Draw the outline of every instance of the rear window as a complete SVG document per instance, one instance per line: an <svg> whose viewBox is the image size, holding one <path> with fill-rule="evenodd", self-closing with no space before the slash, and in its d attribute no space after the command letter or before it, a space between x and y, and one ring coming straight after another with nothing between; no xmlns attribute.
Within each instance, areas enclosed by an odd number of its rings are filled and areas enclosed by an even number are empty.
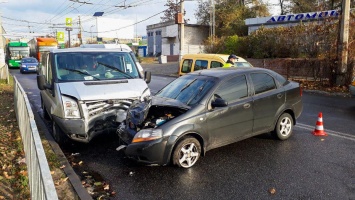
<svg viewBox="0 0 355 200"><path fill-rule="evenodd" d="M20 61L23 63L37 63L38 62L37 59L33 58L25 58Z"/></svg>
<svg viewBox="0 0 355 200"><path fill-rule="evenodd" d="M192 64L193 60L192 62L192 59L187 59L183 60L181 71L183 73L187 73L191 72Z"/></svg>

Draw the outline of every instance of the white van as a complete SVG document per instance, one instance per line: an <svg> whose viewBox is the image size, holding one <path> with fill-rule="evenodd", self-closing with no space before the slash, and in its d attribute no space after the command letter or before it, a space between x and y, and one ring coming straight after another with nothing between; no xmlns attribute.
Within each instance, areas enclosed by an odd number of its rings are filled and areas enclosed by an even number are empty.
<svg viewBox="0 0 355 200"><path fill-rule="evenodd" d="M56 49L43 53L41 65L42 69L40 73L37 77L38 88L41 90L40 93L44 117L51 119L53 126L53 136L58 143L65 143L68 138L81 142L88 142L98 134L107 132L111 130L116 130L118 125L126 118L126 111L133 101L138 100L144 101L150 97L150 91L147 84L150 82L151 75L148 71L143 78L129 50L123 49L89 48L70 48L68 49Z"/></svg>

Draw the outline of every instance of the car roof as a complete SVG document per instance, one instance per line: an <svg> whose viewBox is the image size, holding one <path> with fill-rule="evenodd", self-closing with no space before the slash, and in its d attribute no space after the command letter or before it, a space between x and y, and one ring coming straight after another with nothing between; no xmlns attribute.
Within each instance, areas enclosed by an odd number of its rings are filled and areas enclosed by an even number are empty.
<svg viewBox="0 0 355 200"><path fill-rule="evenodd" d="M268 72L272 74L273 74L277 73L273 71L268 69L253 67L252 68L246 67L234 67L224 68L220 67L222 68L215 68L207 70L200 70L188 73L187 75L198 75L214 77L224 79L222 78L227 77L233 75L249 73L256 72Z"/></svg>
<svg viewBox="0 0 355 200"><path fill-rule="evenodd" d="M229 55L225 54L185 54L183 57L184 59L193 57L198 58L206 58L204 59L209 58L211 59L215 58L219 58L225 61L225 63L228 59ZM245 59L239 56L237 56L237 61L235 62L248 62Z"/></svg>
<svg viewBox="0 0 355 200"><path fill-rule="evenodd" d="M132 49L126 44L84 44L80 45L80 48L97 48L114 49L119 49L123 50L132 51Z"/></svg>
<svg viewBox="0 0 355 200"><path fill-rule="evenodd" d="M78 52L127 52L129 53L131 51L124 49L120 49L108 48L110 49L104 48L85 48L75 47L73 48L57 49L53 49L49 50L50 52L55 53L61 53Z"/></svg>

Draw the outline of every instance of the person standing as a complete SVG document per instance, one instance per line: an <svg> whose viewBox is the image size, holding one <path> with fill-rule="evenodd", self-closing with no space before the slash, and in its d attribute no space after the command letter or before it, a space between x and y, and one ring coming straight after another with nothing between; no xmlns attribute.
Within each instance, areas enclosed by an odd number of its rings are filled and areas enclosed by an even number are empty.
<svg viewBox="0 0 355 200"><path fill-rule="evenodd" d="M234 66L234 64L237 60L237 56L233 54L231 54L228 58L227 62L224 64L223 68L235 67Z"/></svg>

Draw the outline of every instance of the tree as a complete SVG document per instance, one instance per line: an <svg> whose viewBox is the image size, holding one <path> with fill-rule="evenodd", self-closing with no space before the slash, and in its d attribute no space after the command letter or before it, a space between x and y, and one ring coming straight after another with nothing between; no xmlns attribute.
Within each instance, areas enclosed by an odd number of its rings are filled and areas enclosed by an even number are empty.
<svg viewBox="0 0 355 200"><path fill-rule="evenodd" d="M164 11L164 16L161 17L161 22L165 22L175 20L175 14L179 12L180 10L180 3L179 5L176 1L176 3L173 2L173 0L167 0L167 3L163 6L167 6L168 8L168 9Z"/></svg>
<svg viewBox="0 0 355 200"><path fill-rule="evenodd" d="M249 0L245 1L237 0L216 0L214 9L215 13L215 22L216 34L218 36L226 36L238 34L236 35L240 36L247 35L247 28L244 21L245 19L250 18L264 16L269 16L268 8L264 2L260 0ZM199 1L198 7L196 11L195 15L199 24L209 25L212 20L212 13L213 9L211 5L211 1L207 2Z"/></svg>

